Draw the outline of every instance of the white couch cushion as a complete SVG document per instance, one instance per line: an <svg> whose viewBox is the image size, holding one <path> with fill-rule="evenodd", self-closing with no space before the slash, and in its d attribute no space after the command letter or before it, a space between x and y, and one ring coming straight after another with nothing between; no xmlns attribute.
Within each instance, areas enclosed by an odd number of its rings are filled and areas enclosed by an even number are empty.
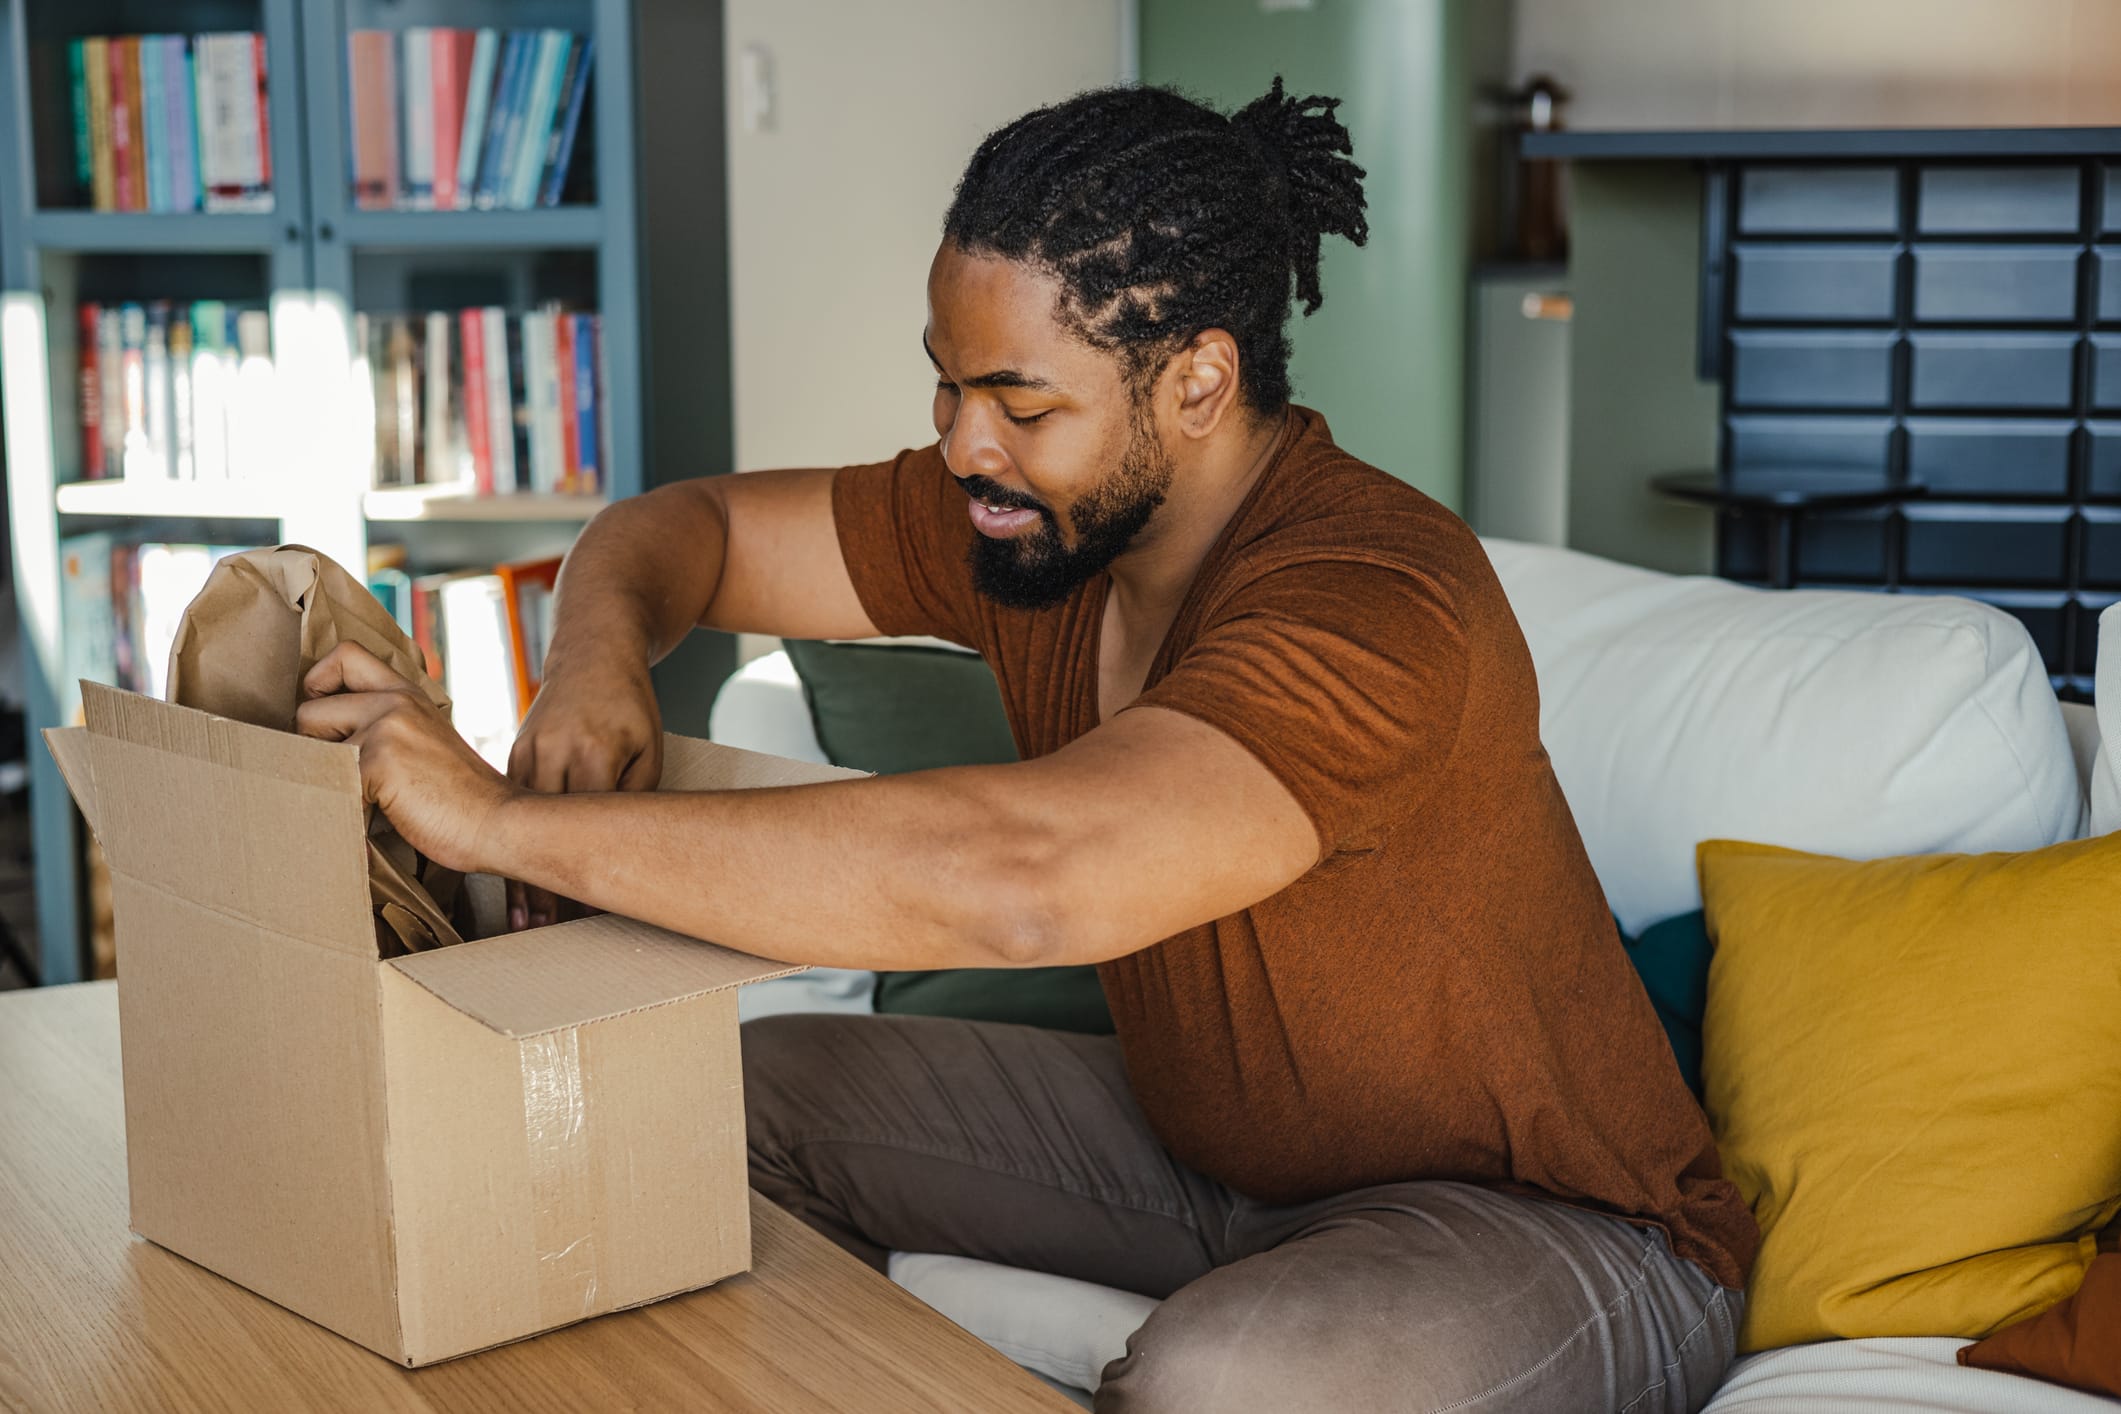
<svg viewBox="0 0 2121 1414"><path fill-rule="evenodd" d="M1693 849L1702 838L1731 837L1860 858L1922 852L2020 850L2077 836L2084 807L2068 734L2035 645L2015 618L1965 598L1824 591L1761 591L1713 578L1668 576L1557 548L1484 541L1527 638L1540 683L1542 736L1611 906L1629 931L1700 906Z"/></svg>
<svg viewBox="0 0 2121 1414"><path fill-rule="evenodd" d="M1957 1366L1955 1352L1969 1342L1943 1338L1895 1338L1824 1342L1765 1352L1739 1361L1704 1414L1854 1414L1858 1411L1889 1410L1905 1414L2115 1414L2116 1402L2032 1379Z"/></svg>
<svg viewBox="0 0 2121 1414"><path fill-rule="evenodd" d="M2089 833L2101 836L2121 829L2121 755L2116 754L2121 745L2121 603L2105 608L2098 622L2097 675L2095 693L2101 743L2089 785Z"/></svg>
<svg viewBox="0 0 2121 1414"><path fill-rule="evenodd" d="M1020 1365L1070 1387L1095 1392L1104 1366L1124 1353L1126 1341L1159 1303L1150 1298L1069 1278L960 1257L933 1254L893 1253L888 1260L892 1280Z"/></svg>

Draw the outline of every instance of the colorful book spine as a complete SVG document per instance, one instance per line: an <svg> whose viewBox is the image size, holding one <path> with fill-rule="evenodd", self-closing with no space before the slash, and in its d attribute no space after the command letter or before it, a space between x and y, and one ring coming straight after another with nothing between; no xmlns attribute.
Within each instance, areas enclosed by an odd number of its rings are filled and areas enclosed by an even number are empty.
<svg viewBox="0 0 2121 1414"><path fill-rule="evenodd" d="M194 351L191 325L187 311L178 309L168 318L166 339L169 368L171 437L170 442L171 472L179 480L195 480L197 473L196 455L195 394L192 376Z"/></svg>
<svg viewBox="0 0 2121 1414"><path fill-rule="evenodd" d="M458 57L469 32L437 28L432 35L432 203L436 210L450 210L456 206L456 173L463 108L464 67Z"/></svg>
<svg viewBox="0 0 2121 1414"><path fill-rule="evenodd" d="M270 209L272 176L271 131L266 40L262 32L249 35L251 91L255 122L256 160L253 169L254 180L253 201L262 201L262 209Z"/></svg>
<svg viewBox="0 0 2121 1414"><path fill-rule="evenodd" d="M140 36L127 36L122 40L120 48L125 71L128 140L132 163L134 204L130 209L137 211L149 210L147 154L145 139L147 120L143 91Z"/></svg>
<svg viewBox="0 0 2121 1414"><path fill-rule="evenodd" d="M431 209L434 203L435 159L434 141L435 133L433 58L433 28L415 25L402 33L400 145L403 155L401 205L414 209Z"/></svg>
<svg viewBox="0 0 2121 1414"><path fill-rule="evenodd" d="M459 314L459 338L462 346L463 408L467 439L471 455L475 491L483 496L494 493L494 468L492 454L490 415L487 404L488 380L484 352L484 315L477 309L464 309Z"/></svg>
<svg viewBox="0 0 2121 1414"><path fill-rule="evenodd" d="M77 38L69 41L66 48L70 113L72 119L76 185L85 198L92 192L94 179L93 145L91 131L89 86L86 71L86 41Z"/></svg>
<svg viewBox="0 0 2121 1414"><path fill-rule="evenodd" d="M138 37L141 83L139 98L141 114L141 150L146 181L146 209L153 212L166 212L174 209L171 193L171 169L168 132L165 123L164 67L162 37L156 34Z"/></svg>
<svg viewBox="0 0 2121 1414"><path fill-rule="evenodd" d="M96 336L99 389L101 400L101 443L103 451L103 474L106 478L123 476L125 445L126 374L124 364L123 319L119 307L105 305L99 311Z"/></svg>
<svg viewBox="0 0 2121 1414"><path fill-rule="evenodd" d="M578 447L577 460L579 469L577 490L584 494L596 494L601 490L599 420L601 411L597 395L599 359L598 355L599 321L594 315L580 314L572 316L575 323L574 349L576 358L575 389L577 408Z"/></svg>
<svg viewBox="0 0 2121 1414"><path fill-rule="evenodd" d="M573 315L557 313L552 316L557 400L559 420L559 460L557 489L567 494L579 490L579 412L575 382L576 373L575 324Z"/></svg>
<svg viewBox="0 0 2121 1414"><path fill-rule="evenodd" d="M512 209L526 209L534 203L544 166L548 131L559 103L560 87L568 54L572 48L572 36L563 31L547 30L538 33L536 66L528 89L522 124L511 147L502 204Z"/></svg>
<svg viewBox="0 0 2121 1414"><path fill-rule="evenodd" d="M456 204L459 209L469 208L478 182L480 162L492 102L500 46L498 32L491 28L478 29L472 44L469 73L466 82L466 101L460 136L456 182Z"/></svg>
<svg viewBox="0 0 2121 1414"><path fill-rule="evenodd" d="M150 477L151 472L147 431L147 383L145 365L147 332L146 311L141 304L129 303L121 307L122 358L120 364L123 394L123 475L127 480Z"/></svg>
<svg viewBox="0 0 2121 1414"><path fill-rule="evenodd" d="M384 31L357 31L349 36L355 205L364 209L386 209L396 204L399 193L397 115L394 95L396 57L390 34Z"/></svg>
<svg viewBox="0 0 2121 1414"><path fill-rule="evenodd" d="M82 303L77 312L77 404L82 452L82 474L85 479L101 479L105 474L102 434L102 395L99 368L98 332L102 306L95 303Z"/></svg>
<svg viewBox="0 0 2121 1414"><path fill-rule="evenodd" d="M548 207L559 206L583 113L594 61L594 36L582 38L577 48L577 56L570 70L563 121L555 128L538 203Z"/></svg>
<svg viewBox="0 0 2121 1414"><path fill-rule="evenodd" d="M482 311L483 355L486 368L489 435L493 490L500 495L517 490L516 420L514 414L514 391L517 375L511 364L519 364L519 358L511 352L510 322L500 307L488 307Z"/></svg>
<svg viewBox="0 0 2121 1414"><path fill-rule="evenodd" d="M234 379L233 354L227 336L227 308L219 301L199 301L191 306L194 475L203 480L225 480L229 474L228 410Z"/></svg>
<svg viewBox="0 0 2121 1414"><path fill-rule="evenodd" d="M89 97L90 121L91 191L93 208L98 211L116 211L111 112L111 73L108 38L90 37L82 41L85 80Z"/></svg>
<svg viewBox="0 0 2121 1414"><path fill-rule="evenodd" d="M114 191L113 210L134 211L142 209L137 187L136 106L133 96L137 86L137 64L128 62L128 52L137 59L137 38L117 37L108 43L111 139Z"/></svg>
<svg viewBox="0 0 2121 1414"><path fill-rule="evenodd" d="M146 419L147 463L146 476L153 479L168 479L173 471L173 449L174 443L170 346L170 305L165 301L152 301L147 305L143 373Z"/></svg>
<svg viewBox="0 0 2121 1414"><path fill-rule="evenodd" d="M520 134L524 97L536 51L535 33L519 31L509 33L503 59L501 80L495 95L474 203L482 210L504 204L505 161L514 141Z"/></svg>
<svg viewBox="0 0 2121 1414"><path fill-rule="evenodd" d="M195 105L192 95L194 76L190 43L183 35L166 36L164 48L165 69L164 118L170 137L171 197L175 210L196 211L202 206L199 179Z"/></svg>

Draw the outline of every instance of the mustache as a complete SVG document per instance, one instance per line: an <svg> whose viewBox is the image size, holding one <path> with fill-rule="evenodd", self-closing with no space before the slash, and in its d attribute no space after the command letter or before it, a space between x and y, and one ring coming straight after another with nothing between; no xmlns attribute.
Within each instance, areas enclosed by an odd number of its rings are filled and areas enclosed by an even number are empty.
<svg viewBox="0 0 2121 1414"><path fill-rule="evenodd" d="M997 507L1035 511L1049 519L1052 515L1047 507L1033 498L1012 490L992 479L979 474L972 474L959 478L959 484L969 497Z"/></svg>

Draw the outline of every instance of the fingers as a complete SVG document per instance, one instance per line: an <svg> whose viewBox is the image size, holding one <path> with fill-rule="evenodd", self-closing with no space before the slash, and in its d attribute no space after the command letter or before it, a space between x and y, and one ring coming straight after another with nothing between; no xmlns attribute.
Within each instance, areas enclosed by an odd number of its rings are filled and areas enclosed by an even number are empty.
<svg viewBox="0 0 2121 1414"><path fill-rule="evenodd" d="M411 692L414 686L395 672L368 650L351 640L339 643L306 674L303 681L303 695L308 698L318 698L341 693Z"/></svg>
<svg viewBox="0 0 2121 1414"><path fill-rule="evenodd" d="M365 730L380 719L405 706L406 696L398 691L351 691L313 699L298 705L295 718L295 729L301 735L332 741L344 741Z"/></svg>

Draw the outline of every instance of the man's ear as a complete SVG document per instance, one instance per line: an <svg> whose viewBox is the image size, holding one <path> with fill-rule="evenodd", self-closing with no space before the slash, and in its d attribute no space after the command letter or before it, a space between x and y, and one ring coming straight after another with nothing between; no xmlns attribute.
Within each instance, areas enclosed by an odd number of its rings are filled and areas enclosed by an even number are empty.
<svg viewBox="0 0 2121 1414"><path fill-rule="evenodd" d="M1173 360L1171 369L1178 395L1176 414L1178 432L1196 440L1211 435L1239 401L1240 356L1234 337L1224 330L1213 327L1196 335Z"/></svg>

